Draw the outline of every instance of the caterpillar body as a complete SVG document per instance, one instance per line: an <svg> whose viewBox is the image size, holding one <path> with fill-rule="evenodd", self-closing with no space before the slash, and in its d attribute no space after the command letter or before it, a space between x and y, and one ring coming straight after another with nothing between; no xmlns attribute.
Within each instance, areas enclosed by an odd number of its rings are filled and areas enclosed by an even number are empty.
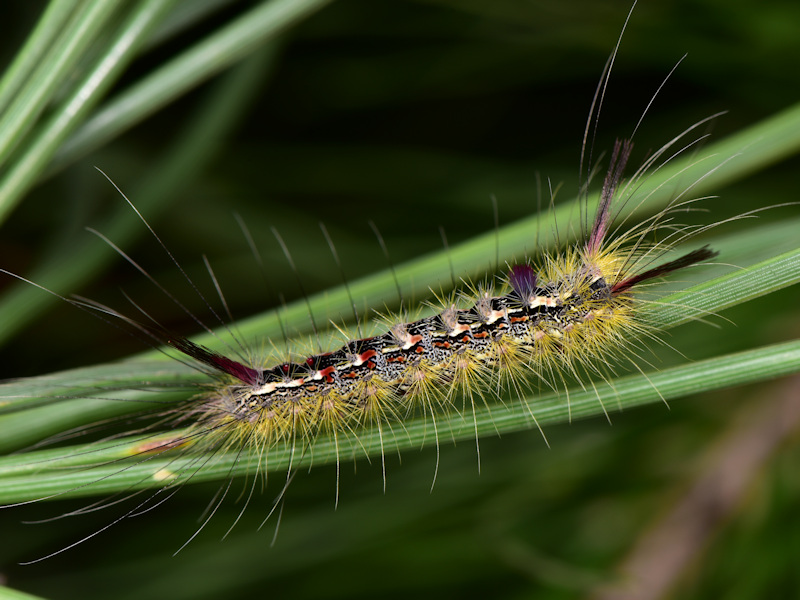
<svg viewBox="0 0 800 600"><path fill-rule="evenodd" d="M336 501L340 488L339 464L361 455L380 458L381 475L411 470L385 467L394 449L435 443L438 455L439 439L480 438L482 446L493 428L504 433L503 416L513 413L521 430L522 413L535 428L545 411L555 406L564 422L585 397L605 411L604 401L624 395L626 382L617 379L617 364L637 366L649 339L662 340L661 321L650 321L646 310L657 306L685 313L684 319L717 312L725 305L693 305L693 300L713 297L712 291L689 292L689 297L664 301L649 285L672 272L690 273L689 267L713 260L718 244L689 251L675 247L706 227L681 226L672 216L693 206L686 194L716 171L701 161L688 161L650 188L671 188L666 206L625 232L628 214L650 199L646 176L654 170L666 173L676 154L694 145L678 137L659 151L627 182L622 177L631 152L631 142L616 143L594 216L583 220L580 241L540 254L529 240L525 259L512 261L485 285L464 283L421 318L388 317L375 335L344 335L326 352L320 350L262 352L234 347L183 338L143 319L130 319L107 307L80 299L72 302L135 328L193 367L191 395L172 402L147 397L170 389L171 379L158 380L159 367L120 383L55 388L50 395L60 409L70 398L83 396L107 406L115 401L134 416L113 417L110 432L66 455L40 447L0 463L4 504L21 504L76 496L80 504L62 516L100 517L89 533L78 536L78 543L94 538L107 539L125 522L158 506L186 483L224 482L198 524L187 525L195 533L215 524L237 476L248 476L224 530L256 512L256 526L274 510L284 510L281 501L263 510L253 509L268 472L279 471L278 481L267 481L267 498L281 500L297 486L294 474L312 464L336 462ZM286 562L313 555L319 539L337 537L335 526L320 527L312 517L297 526L316 530L283 557ZM255 535L252 547L226 562L251 573L258 571L268 539ZM502 464L512 473L528 473L527 443L501 440L513 447ZM356 516L344 539L370 521L370 504L349 498L339 510ZM669 371L662 378L648 370L642 387L652 395L670 398ZM209 559L209 572L226 563L214 550L217 562L188 547L174 561L193 566ZM52 556L77 545L74 537L36 556ZM24 394L35 401L51 393L30 383ZM474 448L470 448L470 486L479 489L491 484L475 482ZM459 490L459 500L467 504L476 498L470 488ZM10 406L20 396L18 381L6 393ZM526 502L512 502L508 513L526 514ZM453 434L452 422L465 421L467 433ZM430 457L425 457L426 488L430 485ZM151 391L129 402L127 397L149 387ZM97 495L104 499L91 504L79 497ZM535 469L547 469L545 460L533 462ZM146 407L141 422L133 408ZM10 439L13 427L10 418L4 425ZM397 502L437 502L433 500L404 499ZM63 440L85 433L72 430ZM30 474L42 487L29 486ZM283 558L274 556L267 561L273 566ZM536 237L534 227L528 227L528 239ZM322 483L330 488L330 472Z"/></svg>
<svg viewBox="0 0 800 600"><path fill-rule="evenodd" d="M639 265L653 263L653 248L647 248L642 239L649 227L627 248L624 237L607 244L605 238L611 222L611 208L632 145L618 142L612 157L612 166L606 178L594 224L585 242L561 254L545 258L546 271L538 272L526 262L512 267L506 278L507 292L479 291L473 305L464 309L450 303L439 313L417 321L396 323L385 334L350 341L337 350L261 369L237 361L181 338L164 341L229 380L194 409L200 430L223 433L237 440L248 440L257 447L313 439L320 432L348 432L360 427L400 420L419 406L432 410L450 407L455 399L513 388L520 389L533 378L549 378L552 372L577 372L579 366L591 368L598 362L609 363L646 330L646 324L639 320L632 290L643 283L716 256L708 247L644 270Z"/></svg>

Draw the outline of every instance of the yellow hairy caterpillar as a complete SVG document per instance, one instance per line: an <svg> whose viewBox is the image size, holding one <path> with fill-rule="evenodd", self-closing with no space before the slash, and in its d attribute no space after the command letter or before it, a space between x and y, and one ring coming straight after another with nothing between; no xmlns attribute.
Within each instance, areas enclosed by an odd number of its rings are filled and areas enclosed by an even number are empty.
<svg viewBox="0 0 800 600"><path fill-rule="evenodd" d="M495 442L491 431L508 432L541 425L548 436L565 434L547 423L576 417L636 405L625 372L641 368L640 388L652 396L673 397L669 365L656 365L646 349L654 336L695 358L694 345L664 338L663 325L720 312L718 288L694 289L690 278L709 279L710 268L682 269L712 257L705 244L722 253L721 262L744 264L725 240L700 240L665 256L666 249L720 216L700 217L696 230L671 209L699 206L692 203L733 160L723 154L706 161L704 153L671 157L689 143L680 139L627 181L622 178L630 147L622 143L601 162L612 164L598 208L573 209L571 225L560 219L571 209L544 211L541 226L526 222L488 234L474 243L439 252L433 283L417 274L416 297L429 286L446 299L417 317L396 309L401 295L405 306L410 296L406 266L398 266L399 296L391 273L383 275L385 298L368 300L361 281L348 277L352 297L342 290L309 300L318 329L330 318L339 324L355 302L358 324L341 328L348 333L312 335L311 342L283 342L313 328L303 301L269 315L274 328L254 348L247 324L220 341L175 336L147 320L152 305L137 294L125 320L204 370L194 373L173 363L150 363L137 372L135 366L85 373L85 379L9 383L7 424L33 420L33 415L67 408L72 397L85 397L93 406L85 418L106 420L99 434L79 428L62 439L76 450L65 461L63 449L46 447L7 457L3 503L26 502L12 486L29 479L43 484L29 493L29 500L98 494L99 502L82 499L60 513L94 520L85 533L66 536L47 551L22 552L18 560L54 553L88 536L101 535L66 554L128 538L174 501L160 505L186 483L214 480L213 488L198 491L199 505L180 509L199 522L185 524L170 553L195 531L212 529L222 535L238 520L263 521L273 507L271 500L289 495L277 550L267 556L270 535L254 535L251 551L230 548L237 566L256 559L274 565L325 552L317 536L360 540L357 533L371 523L374 531L406 501L418 504L417 514L439 519L449 511L418 487L429 488L436 469L437 488L462 472L451 460L448 440L481 438L481 478L475 475L475 442L458 444L466 460L464 485L454 487L463 504L485 505L478 494L495 483L493 473L514 473L520 480L564 464L561 438L549 456L536 436L508 436ZM311 489L325 487L326 512L341 493L339 530L320 528L314 518L291 517ZM416 246L424 228L442 223L452 240L457 216L469 215L469 208L456 204L439 217L421 209L409 223L395 225ZM443 457L425 455L415 469L413 453L403 452L403 469L394 465L395 449L434 445ZM385 259L373 241L371 249L343 258L343 265ZM325 249L314 248L313 271L330 281L339 279L335 266L319 267ZM492 512L534 515L523 495ZM351 479L347 463L366 454L374 464L358 463L359 471L373 469L378 476ZM654 283L670 271L678 271L673 290L690 290L686 296L670 295ZM174 570L203 561L191 544L174 559ZM360 205L332 212L351 222L374 215ZM357 499L366 485L391 492L385 498ZM337 463L335 491L330 469L315 469L310 476L293 474L327 463ZM744 274L742 279L718 283L757 294ZM393 315L368 332L364 324L376 312ZM216 546L209 566L224 564L225 544ZM777 275L763 284L762 293L786 285ZM508 534L505 526L481 534L494 541ZM369 539L365 537L358 564L369 564ZM174 384L191 387L189 395L171 398ZM314 229L318 210L305 215L304 230ZM95 304L91 309L119 322L112 310ZM260 276L248 266L251 296ZM412 210L408 204L394 203L390 215ZM248 527L239 522L233 535L248 535ZM139 407L157 420L139 420ZM304 287L314 278L300 269ZM610 415L615 425L632 417ZM202 512L221 480L224 486ZM39 413L17 409L25 401ZM268 272L282 260L269 257ZM122 418L108 406L123 405ZM394 263L396 242L387 242ZM783 242L773 231L779 256ZM692 381L713 377L709 369ZM297 263L298 245L288 242ZM294 547L290 531L301 532ZM19 430L8 426L6 440ZM193 499L191 486L180 493ZM248 217L248 230L260 228ZM248 475L243 485L231 478ZM600 436L615 436L618 426ZM517 234L514 248L504 246ZM233 514L220 515L230 504ZM495 455L506 444L502 460Z"/></svg>

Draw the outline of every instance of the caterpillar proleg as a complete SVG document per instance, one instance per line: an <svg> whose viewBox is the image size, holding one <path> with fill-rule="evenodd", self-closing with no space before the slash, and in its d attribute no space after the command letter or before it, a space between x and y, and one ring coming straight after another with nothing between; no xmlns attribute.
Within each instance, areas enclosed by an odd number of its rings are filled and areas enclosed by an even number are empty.
<svg viewBox="0 0 800 600"><path fill-rule="evenodd" d="M133 305L115 290L91 303L99 290L61 290L32 275L28 276L123 328L133 320L185 364L157 356L9 383L4 387L1 504L31 503L0 512L17 540L65 529L48 542L8 551L14 563L56 554L31 572L126 550L138 594L148 594L169 576L183 582L166 593L171 597L213 595L188 584L182 569L219 585L229 564L231 587L262 589L265 568L276 588L315 596L322 578L341 595L358 596L402 580L387 565L443 583L449 576L457 593L496 585L512 572L509 596L533 577L543 589L578 586L582 594L600 584L627 543L599 541L634 536L633 510L610 501L660 477L703 448L703 419L722 419L726 404L709 401L695 412L677 399L713 380L756 382L752 369L775 375L794 370L783 349L758 336L749 319L723 310L792 283L794 210L786 208L784 222L732 218L784 199L728 207L727 195L695 201L754 165L747 160L769 133L704 137L729 117L690 126L720 106L693 108L690 118L658 117L674 78L659 92L632 146L602 133L628 135L669 68L661 65L637 99L613 93L619 69L611 77L596 140L592 118L582 176L597 165L602 173L591 184L592 197L560 190L534 223L536 200L534 167L573 187L582 127L559 114L557 101L575 90L556 90L547 106L486 118L497 96L486 92L471 139L447 141L462 154L413 153L409 147L424 140L433 149L442 140L422 137L409 143L391 105L402 98L399 84L384 105L383 135L395 146L386 156L409 166L408 176L383 177L369 124L360 132L369 143L350 157L323 152L328 139L298 149L281 143L256 168L246 165L244 149L222 167L239 173L260 170L276 201L264 211L241 212L248 230L268 252L263 261L274 296L291 295L256 323L238 323L225 332L186 282L163 281L176 269L151 236L144 238L159 253L144 268L218 336L184 338L200 327L192 322L158 328L157 304L183 312L149 284L121 284ZM203 208L204 196L161 222L148 216L129 180L95 156L94 161L126 192L182 266L193 253L176 250L176 235L210 239L210 263L234 315L248 314L224 278L234 265L248 307L266 302L258 267L246 248L221 267L214 259L215 247L238 235L235 225L221 232L229 207ZM567 174L532 161L519 147L533 132L515 129L527 111L531 129L558 120L571 155L552 150ZM428 126L461 103L473 113L467 76L456 85L440 72L436 90L417 90L416 101L425 99ZM320 99L336 105L342 124L327 122L319 128L334 136L371 112L337 89ZM506 127L518 139L483 164L467 160L483 132ZM291 253L311 307L310 312L269 230L273 220ZM204 268L186 270L218 315L226 314ZM769 322L789 290L756 300L744 309ZM361 163L359 184L337 188L332 174L349 159ZM290 191L285 173L292 152L298 152L303 192ZM316 222L325 222L345 272L349 296ZM397 281L366 223L374 219L385 241ZM751 352L722 375L705 361L733 360L739 348ZM58 351L65 356L82 347L83 324ZM358 582L332 585L347 564L358 565ZM18 528L19 514L67 519ZM491 228L489 192L497 196L502 227ZM316 185L324 189L325 203L308 208L304 199ZM649 119L673 121L654 136L646 137ZM273 550L270 531L256 531L271 512L266 528L281 524ZM440 224L451 242L447 250L435 250ZM437 63L428 59L416 78L434 77ZM69 306L70 322L96 321ZM581 84L582 116L594 88ZM323 21L310 21L305 35L320 36ZM88 342L102 356L118 343ZM85 164L94 188L109 185ZM209 178L207 188L225 197L224 184ZM366 185L381 174L384 196ZM438 135L468 130L457 120ZM447 576L444 555L462 565ZM629 112L618 132L614 109ZM583 550L570 554L568 539L580 540ZM115 231L92 224L116 245ZM138 264L141 250L121 249ZM733 223L706 230L707 225L731 218ZM446 89L458 97L440 106ZM630 410L638 404L654 404L653 410ZM541 195L548 205L554 182ZM61 434L61 444L39 444ZM10 583L24 571L13 566ZM232 79L219 87L230 95ZM522 164L507 170L491 164ZM216 217L200 223L203 211Z"/></svg>

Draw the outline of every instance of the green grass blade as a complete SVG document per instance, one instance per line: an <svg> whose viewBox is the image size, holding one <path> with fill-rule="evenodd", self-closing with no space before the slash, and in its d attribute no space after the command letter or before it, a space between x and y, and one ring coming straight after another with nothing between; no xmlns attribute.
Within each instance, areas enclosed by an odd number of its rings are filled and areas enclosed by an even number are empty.
<svg viewBox="0 0 800 600"><path fill-rule="evenodd" d="M24 135L33 127L37 118L51 101L57 89L73 72L86 51L102 33L114 14L120 9L120 4L111 0L95 0L83 3L61 30L54 32L58 34L47 49L42 52L43 56L7 108L0 115L0 165L5 165L10 154L20 143Z"/></svg>
<svg viewBox="0 0 800 600"><path fill-rule="evenodd" d="M4 586L0 586L0 600L40 600L41 597L30 594L9 588Z"/></svg>
<svg viewBox="0 0 800 600"><path fill-rule="evenodd" d="M51 0L33 31L14 59L14 61L7 69L0 80L0 115L5 110L17 92L26 82L30 83L33 77L33 73L47 51L53 47L56 39L61 33L72 15L78 0Z"/></svg>
<svg viewBox="0 0 800 600"><path fill-rule="evenodd" d="M52 156L67 136L99 101L111 85L121 74L150 30L169 9L175 0L144 0L137 5L118 29L115 37L92 67L54 111L45 124L10 166L0 182L0 220L4 219L32 185L36 182ZM0 140L0 153L12 150L25 123L29 123L34 115L26 110L24 119L13 127L10 123L20 118L12 106L7 113L9 122L0 124L0 132L6 131L4 141ZM99 27L96 21L104 20L119 2L96 2L99 17L95 19L81 19L79 23ZM34 91L45 100L49 100L52 87L43 85ZM80 39L82 32L78 31L71 39Z"/></svg>
<svg viewBox="0 0 800 600"><path fill-rule="evenodd" d="M636 196L649 198L644 212L651 214L663 208L673 199L678 183L692 184L691 196L702 196L723 185L730 185L744 175L795 154L800 148L800 103L797 106L704 149L702 160L686 155L649 176L638 191ZM575 219L580 212L577 198L543 215L534 215L502 228L497 232L489 232L443 252L433 253L400 266L396 270L397 283L406 297L427 296L429 288L436 290L447 284L451 265L458 278L475 279L494 269L495 247L499 240L499 262L519 260L536 253L537 232L540 247L554 247L557 232L576 234ZM286 306L278 315L270 313L240 322L237 328L244 337L281 338L281 320L292 331L308 332L308 309L304 300ZM360 306L377 307L397 305L397 296L394 275L390 270L350 283L350 291ZM309 298L310 310L321 320L338 320L350 313L352 308L348 293L343 285ZM596 210L597 194L588 199L588 214ZM198 342L214 346L214 341L207 336L198 338Z"/></svg>
<svg viewBox="0 0 800 600"><path fill-rule="evenodd" d="M273 0L257 6L174 58L108 102L80 127L58 150L47 174L56 172L95 149L103 145L173 101L248 55L265 43L270 41L309 15L328 4L331 0Z"/></svg>

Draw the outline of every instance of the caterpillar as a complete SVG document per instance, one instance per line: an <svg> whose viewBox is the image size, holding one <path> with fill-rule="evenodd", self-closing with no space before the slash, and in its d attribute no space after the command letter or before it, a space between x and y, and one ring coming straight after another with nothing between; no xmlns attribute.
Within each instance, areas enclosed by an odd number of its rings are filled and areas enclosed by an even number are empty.
<svg viewBox="0 0 800 600"><path fill-rule="evenodd" d="M532 275L539 275L541 279L546 280L550 278L556 281L565 282L568 278L561 276L548 276L542 275L542 272L538 270L538 266L543 262L541 258L532 257L531 264L537 266L536 270L525 265L529 264L524 261L517 261L518 268L515 272L512 268L511 275L506 275L509 280L510 292L506 293L504 291L490 292L492 294L496 293L500 295L489 297L496 298L507 298L509 303L520 295L518 293L515 289L515 286L524 292L527 291L535 291L535 288L531 289L531 286L535 285L532 281ZM215 351L217 350L208 351L201 349L194 345L197 342L184 342L182 338L177 339L179 340L173 340L175 346L179 346L179 349L183 349L195 354L195 357L212 361L213 363L218 355L225 356L225 353L230 351L223 350ZM446 393L441 393L437 387L430 383L432 381L440 381L448 378L437 374L436 378L431 378L428 382L424 389L434 398L431 401L432 404L437 404L450 402L456 399L460 401L461 396L456 397L456 394L450 395ZM428 425L429 423L427 435L430 440L437 436L445 438L450 434L446 431L446 427L441 422L441 420L433 421L429 414L427 421ZM572 392L568 394L562 391L561 390L559 400L557 401L565 405L577 406L575 401L576 399L577 393ZM299 449L294 458L290 456L287 460L287 464L289 464L296 468L309 459L310 454L302 457L302 462L299 456L303 452ZM141 465L147 468L152 464L156 462L160 457L156 446L156 452L153 452L153 448L150 448L150 453L145 460L141 461ZM483 369L483 365L491 365L495 362L494 358L484 355L475 358L472 364L475 365L480 365ZM528 406L533 417L539 418L540 412L537 405L538 396L534 395L530 400ZM494 420L499 420L503 413L504 408L503 408L502 404L496 404L491 411L491 415ZM113 390L104 390L101 388L94 394L101 396L124 396L124 394L120 393L115 394ZM299 359L306 358L306 359L310 356L321 356L320 354L316 354L316 351L309 351L304 354L300 350L294 353ZM411 395L407 393L399 393L404 390L398 390L396 389L392 391L392 395L397 397L397 402L401 403L402 407L403 397ZM370 435L366 432L359 432L358 441L367 445ZM534 359L525 357L517 356L516 361L517 364L531 364ZM570 272L574 273L580 271L580 265L584 263L584 259L578 258L577 256L573 259L575 262L576 268ZM458 310L469 311L473 310L469 301L463 301ZM271 448L273 449L285 447L291 447L292 443L285 443L275 442L273 445L271 441ZM120 465L111 464L111 470L116 473L124 473L123 469ZM169 483L171 475L169 470L166 470L160 474L165 478L162 481ZM490 256L485 262L488 264L494 262L494 254L491 250L488 252L484 252L484 254ZM614 395L613 394L600 394L602 399L606 399L606 401L614 402ZM535 235L534 230L536 229L528 227L528 231L529 245L533 245L530 239ZM484 466L480 471L483 473L482 478L486 478L491 471L492 470ZM278 359L286 355L282 352L275 352L276 355L272 362L281 362ZM480 408L484 401L480 397L476 397L475 401L479 408ZM663 261L667 264L678 259L670 258L664 258ZM466 410L465 412L467 424L470 425L469 421L470 411ZM474 445L470 449L469 455L474 458L475 452ZM343 501L341 511L347 510L348 502L344 502ZM461 387L471 389L475 387L474 385L468 385L462 383ZM407 325L415 320L402 318L401 320L405 321ZM474 461L473 459L470 472L474 477ZM310 430L307 431L307 436L317 435L316 433ZM185 448L175 448L176 452L183 453ZM428 473L428 477L426 479L426 485L430 485L430 473ZM362 337L357 334L348 336L352 339ZM327 483L327 488L329 491L331 486L329 479L323 483ZM391 472L403 471L406 467L403 469L394 469L390 468ZM340 487L344 490L348 490L348 484L344 484ZM707 173L711 167L703 166L702 169ZM440 469L441 474L445 473L450 469L444 468ZM169 488L165 488L166 492L161 496L169 495L170 491ZM301 389L308 389L303 387L307 384L306 383L296 386ZM481 456L485 456L486 452L486 448L482 448ZM440 277L440 279L448 280L449 276L445 275ZM518 463L516 469L512 468L518 472L522 469ZM624 289L619 295L623 298L627 297L624 293ZM428 460L426 466L430 469L430 458L428 455ZM587 246L585 241L581 246L585 251ZM430 429L435 426L440 430L435 432ZM555 313L547 313L548 318L553 317ZM346 440L340 440L340 444L344 447ZM303 448L303 444L299 444L294 447L302 449ZM297 481L293 481L293 487L294 487L301 482ZM223 471L230 468L230 465L222 467ZM543 297L550 297L546 294L553 292L549 292L540 295ZM473 301L477 295L477 294L470 294ZM500 441L507 444L510 440L504 439ZM206 417L210 419L212 417L208 413L204 413ZM313 452L316 454L315 458L321 450L318 449ZM125 535L123 532L115 534L121 537ZM563 358L555 354L553 356L560 360ZM533 384L536 384L536 377L534 374L533 379ZM397 437L402 438L402 431L400 431ZM685 178L690 181L695 181L692 177ZM390 455L392 451L384 451L385 454ZM161 497L157 496L155 502L159 502ZM392 448L391 440L389 441L388 448ZM527 350L523 348L520 352L527 353ZM692 251L687 250L686 253L690 256ZM363 470L365 467L359 465L359 470ZM274 481L271 477L269 484L273 484ZM363 508L364 505L356 505L356 511L359 506ZM173 461L169 460L165 462L168 465ZM263 535L261 537L261 543L264 544ZM346 452L342 449L343 456L346 456ZM390 478L390 487L394 487L391 480ZM486 442L482 440L482 446L485 446ZM259 518L263 518L263 510L260 516L259 514ZM197 561L197 554L192 557ZM256 365L254 363L248 368L252 368ZM375 453L374 457L382 454L380 453ZM229 381L231 376L228 373L227 377ZM675 344L679 348L683 347L679 344ZM640 272L646 272L648 269L644 269ZM351 487L354 482L348 482ZM718 245L714 244L713 247L716 249ZM506 302L502 300L497 300L501 303ZM484 391L484 395L488 395L488 392ZM289 510L291 510L291 503L289 503ZM569 331L574 331L578 328L574 328ZM187 551L191 549L191 546L188 546ZM444 382L448 385L452 384L449 382ZM594 391L592 390L588 390L590 394ZM252 501L251 503L250 509L252 512ZM490 249L494 244L489 244ZM289 431L287 428L281 431ZM404 460L408 460L407 457L404 456ZM435 493L433 497L434 499L437 495ZM333 350L336 351L336 347L334 346ZM431 413L436 414L432 409ZM98 453L93 456L100 456ZM543 402L543 407L547 402ZM616 416L613 421L617 421ZM508 462L512 462L509 457ZM330 493L329 495L329 505L330 503ZM602 359L599 363L603 364ZM595 398L594 403L598 402ZM331 428L338 431L335 427ZM426 317L432 319L435 317ZM208 429L205 426L203 430ZM212 438L203 438L207 440ZM510 402L509 400L505 400L506 402ZM499 236L502 237L502 232ZM298 364L296 363L288 363L291 364ZM239 381L240 384L244 382ZM547 394L540 394L543 396ZM577 405L580 406L579 401ZM346 426L345 431L348 430ZM211 522L214 523L216 519ZM283 530L287 529L285 526ZM252 469L251 474L254 472ZM725 260L728 260L726 256ZM549 322L547 319L545 322ZM90 393L86 395L92 395ZM504 269L500 271L505 271ZM624 303L622 307L624 308ZM585 381L589 380L583 379Z"/></svg>
<svg viewBox="0 0 800 600"><path fill-rule="evenodd" d="M211 438L220 430L233 439L232 446L253 444L258 447L303 440L302 446L322 432L344 433L358 428L399 421L418 408L436 413L440 404L450 411L454 398L509 388L521 389L530 372L543 379L552 372L577 371L579 366L591 367L589 360L610 362L614 355L626 351L625 342L640 336L647 326L636 321L632 290L643 283L717 256L708 246L643 270L640 265L653 263L652 251L639 236L627 249L625 237L610 243L605 239L612 220L611 209L632 146L628 141L616 144L592 229L586 241L558 256L544 257L545 271L523 263L512 266L507 276L507 292L478 291L473 304L465 309L449 302L440 313L416 321L395 323L386 334L351 340L337 350L261 369L212 351L185 338L164 336L164 342L204 366L223 383L194 409L200 432Z"/></svg>

